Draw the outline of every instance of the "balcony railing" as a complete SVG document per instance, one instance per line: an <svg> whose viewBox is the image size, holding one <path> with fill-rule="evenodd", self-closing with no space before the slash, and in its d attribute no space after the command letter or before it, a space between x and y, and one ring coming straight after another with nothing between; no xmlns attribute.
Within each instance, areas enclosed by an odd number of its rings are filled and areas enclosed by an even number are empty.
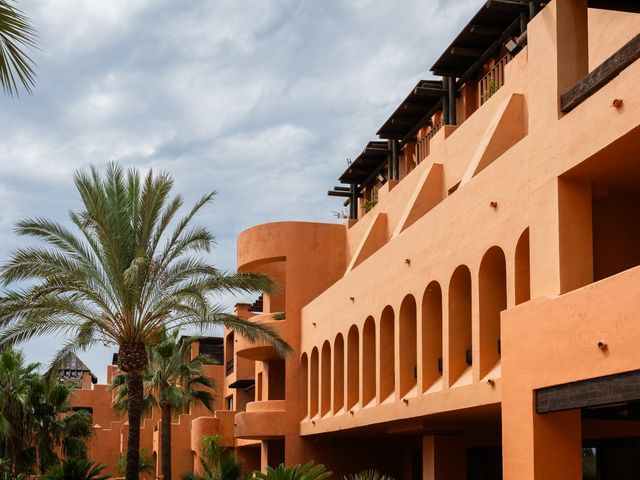
<svg viewBox="0 0 640 480"><path fill-rule="evenodd" d="M432 126L425 136L417 143L416 150L416 164L418 164L424 160L428 156L430 152L430 141L441 128L443 123L440 121Z"/></svg>
<svg viewBox="0 0 640 480"><path fill-rule="evenodd" d="M227 376L233 373L234 369L234 359L230 359L232 360L227 361L226 366L226 376Z"/></svg>
<svg viewBox="0 0 640 480"><path fill-rule="evenodd" d="M513 58L511 54L507 53L502 59L498 61L494 67L478 82L478 105L482 106L500 87L504 85L505 78L504 73L504 66Z"/></svg>

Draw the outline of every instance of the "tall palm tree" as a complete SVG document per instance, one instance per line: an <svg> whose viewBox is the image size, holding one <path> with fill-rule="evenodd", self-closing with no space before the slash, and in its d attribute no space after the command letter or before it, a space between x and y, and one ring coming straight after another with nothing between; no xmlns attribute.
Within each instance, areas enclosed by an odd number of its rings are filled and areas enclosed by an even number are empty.
<svg viewBox="0 0 640 480"><path fill-rule="evenodd" d="M11 96L18 94L18 84L22 85L29 94L35 85L35 76L34 65L26 50L37 48L37 38L28 18L18 9L14 5L12 0L0 0L0 84L5 93Z"/></svg>
<svg viewBox="0 0 640 480"><path fill-rule="evenodd" d="M144 178L133 167L126 172L119 165L111 163L103 176L96 168L76 172L74 181L83 203L81 211L69 213L75 232L59 223L41 218L29 218L18 222L16 233L44 242L45 246L31 246L18 249L0 269L0 280L8 287L17 283L27 285L6 291L0 303L0 348L43 335L64 334L67 339L51 364L50 371L56 371L69 355L98 344L112 344L118 347L118 367L126 374L129 399L128 421L129 425L126 480L138 480L141 412L143 405L143 373L148 363L146 348L159 344L163 330L172 328L201 329L221 325L234 330L251 341L268 341L284 356L291 348L271 329L264 325L240 319L213 302L212 296L224 292L273 292L274 284L267 276L245 273L225 273L210 265L201 255L211 251L215 239L207 228L192 226L195 215L214 198L215 191L201 197L184 217L176 219L183 202L181 195L170 196L174 181L169 174L150 171Z"/></svg>
<svg viewBox="0 0 640 480"><path fill-rule="evenodd" d="M171 480L171 424L174 412L187 409L194 403L204 405L210 412L214 412L213 382L204 372L203 368L205 364L211 363L212 359L202 355L191 358L191 345L199 339L195 337L186 337L180 338L178 329L171 332L163 332L160 343L154 347L148 349L149 364L144 376L144 382L148 392L149 406L159 406L161 411L162 426L161 433L161 467L163 479ZM126 374L117 374L112 380L112 388L116 388L117 393L114 399L116 406L125 402L129 392L126 387Z"/></svg>

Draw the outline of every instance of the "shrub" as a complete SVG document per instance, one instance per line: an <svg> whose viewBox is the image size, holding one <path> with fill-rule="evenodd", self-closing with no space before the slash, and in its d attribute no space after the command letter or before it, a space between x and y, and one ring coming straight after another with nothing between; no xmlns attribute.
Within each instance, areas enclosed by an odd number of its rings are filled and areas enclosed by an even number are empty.
<svg viewBox="0 0 640 480"><path fill-rule="evenodd" d="M347 476L344 477L344 480L395 480L391 477L383 474L373 469L365 470L358 473Z"/></svg>
<svg viewBox="0 0 640 480"><path fill-rule="evenodd" d="M111 477L108 475L100 475L105 466L100 464L96 464L88 460L82 459L70 459L64 461L61 465L50 468L44 475L40 477L40 480L106 480Z"/></svg>
<svg viewBox="0 0 640 480"><path fill-rule="evenodd" d="M313 460L302 466L299 464L293 467L286 467L282 464L275 468L267 467L266 473L260 472L255 472L255 478L263 480L322 480L328 478L332 475L332 471L326 471L326 467L322 464L314 465Z"/></svg>

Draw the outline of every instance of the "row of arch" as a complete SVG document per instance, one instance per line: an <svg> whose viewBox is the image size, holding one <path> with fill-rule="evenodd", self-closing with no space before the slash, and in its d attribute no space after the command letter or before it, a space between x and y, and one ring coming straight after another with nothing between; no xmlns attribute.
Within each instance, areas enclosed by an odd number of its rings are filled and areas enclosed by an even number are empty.
<svg viewBox="0 0 640 480"><path fill-rule="evenodd" d="M444 300L441 285L436 281L431 281L424 290L421 301L420 329L418 323L418 307L415 297L410 294L405 296L396 314L389 304L382 310L378 322L371 316L367 317L360 331L356 325L352 325L345 337L339 332L332 343L325 341L320 349L314 347L309 355L305 352L302 356L303 385L308 385L306 392L307 415L311 418L350 409L358 405L365 407L376 400L380 403L409 395L426 393L433 386L443 381L443 372L449 386L471 369L475 357L477 363L477 378L483 378L498 364L501 355L500 334L500 312L507 308L507 266L504 251L496 245L485 253L480 264L478 283L479 344L474 355L472 341L472 274L466 265L459 265L450 276L448 297ZM514 264L515 304L530 300L529 229L520 236L516 246ZM443 302L447 302L448 332L443 332ZM448 349L447 362L443 361L443 344L446 336Z"/></svg>

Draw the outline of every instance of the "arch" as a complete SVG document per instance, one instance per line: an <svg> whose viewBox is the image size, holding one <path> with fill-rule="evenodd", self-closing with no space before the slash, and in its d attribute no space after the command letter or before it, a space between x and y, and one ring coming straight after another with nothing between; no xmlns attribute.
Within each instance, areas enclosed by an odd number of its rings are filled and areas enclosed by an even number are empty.
<svg viewBox="0 0 640 480"><path fill-rule="evenodd" d="M472 307L471 298L472 294L471 283L471 276L468 266L460 265L454 272L451 278L449 288L449 324L448 328L449 338L449 356L448 367L449 385L453 384L458 377L471 365L472 355Z"/></svg>
<svg viewBox="0 0 640 480"><path fill-rule="evenodd" d="M317 347L314 347L311 354L310 365L310 373L309 377L310 382L309 395L309 415L311 419L319 413L319 398L318 394L319 378L319 353Z"/></svg>
<svg viewBox="0 0 640 480"><path fill-rule="evenodd" d="M394 319L394 312L391 306L386 306L381 314L379 335L380 337L380 376L379 380L380 396L379 401L382 402L394 392L395 384L395 365L394 350L395 342Z"/></svg>
<svg viewBox="0 0 640 480"><path fill-rule="evenodd" d="M479 274L479 293L480 357L480 378L484 377L496 364L500 358L500 312L506 308L507 301L506 282L506 260L503 250L499 247L493 245L485 254L481 262Z"/></svg>
<svg viewBox="0 0 640 480"><path fill-rule="evenodd" d="M428 285L424 293L422 301L422 384L423 393L442 375L442 370L443 362L442 357L443 353L442 340L442 291L440 285L437 281L432 281Z"/></svg>
<svg viewBox="0 0 640 480"><path fill-rule="evenodd" d="M359 399L359 347L359 334L358 329L354 324L348 332L347 343L347 409L350 409L358 403Z"/></svg>
<svg viewBox="0 0 640 480"><path fill-rule="evenodd" d="M301 378L302 406L303 413L302 417L309 415L309 368L308 355L304 352L301 357ZM259 380L256 386L256 400L261 400L262 377L260 376L263 374L259 374Z"/></svg>
<svg viewBox="0 0 640 480"><path fill-rule="evenodd" d="M415 298L411 295L407 295L404 299L401 305L399 315L399 391L401 398L408 393L416 386L418 373L417 370L417 310Z"/></svg>
<svg viewBox="0 0 640 480"><path fill-rule="evenodd" d="M331 347L329 341L324 341L321 352L321 381L320 410L322 416L330 412L331 408Z"/></svg>
<svg viewBox="0 0 640 480"><path fill-rule="evenodd" d="M362 406L366 406L371 401L375 398L376 390L376 341L375 324L372 316L366 319L363 330L362 339Z"/></svg>
<svg viewBox="0 0 640 480"><path fill-rule="evenodd" d="M527 227L520 237L517 243L515 253L515 304L517 305L530 300L530 239L529 228Z"/></svg>
<svg viewBox="0 0 640 480"><path fill-rule="evenodd" d="M342 334L338 334L335 339L333 351L333 412L334 414L344 407L344 340Z"/></svg>

